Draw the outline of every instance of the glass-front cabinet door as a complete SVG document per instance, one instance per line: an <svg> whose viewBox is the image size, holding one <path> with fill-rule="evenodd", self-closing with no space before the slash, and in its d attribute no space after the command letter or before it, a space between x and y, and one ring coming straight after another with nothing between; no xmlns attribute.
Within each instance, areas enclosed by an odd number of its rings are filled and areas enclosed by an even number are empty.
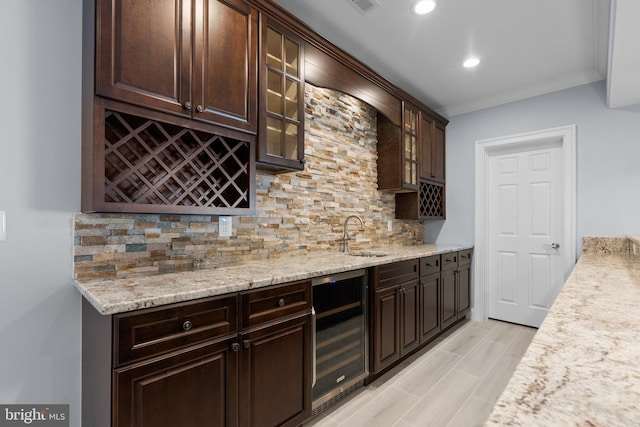
<svg viewBox="0 0 640 427"><path fill-rule="evenodd" d="M403 112L403 175L404 183L403 188L411 190L418 190L418 167L419 163L418 159L419 123L419 110L405 102Z"/></svg>
<svg viewBox="0 0 640 427"><path fill-rule="evenodd" d="M303 42L299 37L263 16L262 22L260 112L261 123L258 138L258 166L269 169L280 170L302 170L304 166L304 71Z"/></svg>

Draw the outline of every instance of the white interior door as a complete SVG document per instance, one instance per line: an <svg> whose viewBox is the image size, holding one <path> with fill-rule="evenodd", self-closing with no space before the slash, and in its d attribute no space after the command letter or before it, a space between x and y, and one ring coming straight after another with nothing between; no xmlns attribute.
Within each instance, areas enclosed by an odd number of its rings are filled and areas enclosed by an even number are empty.
<svg viewBox="0 0 640 427"><path fill-rule="evenodd" d="M488 286L488 317L535 327L540 326L563 284L565 270L562 252L571 242L564 242L563 158L562 141L551 140L547 143L526 145L498 150L490 154L488 168Z"/></svg>

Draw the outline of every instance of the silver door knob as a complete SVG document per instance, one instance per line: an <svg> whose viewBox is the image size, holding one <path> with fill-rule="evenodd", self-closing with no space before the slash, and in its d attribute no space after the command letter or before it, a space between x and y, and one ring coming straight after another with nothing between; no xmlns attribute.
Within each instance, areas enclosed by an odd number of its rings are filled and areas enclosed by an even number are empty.
<svg viewBox="0 0 640 427"><path fill-rule="evenodd" d="M556 249L558 249L560 246L560 244L556 243L552 243L551 246L551 248Z"/></svg>

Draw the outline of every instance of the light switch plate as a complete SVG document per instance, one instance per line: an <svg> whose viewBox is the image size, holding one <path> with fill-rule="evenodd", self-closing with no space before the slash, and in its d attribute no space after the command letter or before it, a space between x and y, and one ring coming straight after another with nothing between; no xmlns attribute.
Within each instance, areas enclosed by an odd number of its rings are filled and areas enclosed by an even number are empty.
<svg viewBox="0 0 640 427"><path fill-rule="evenodd" d="M6 212L2 211L0 211L0 241L6 241Z"/></svg>
<svg viewBox="0 0 640 427"><path fill-rule="evenodd" d="M388 220L387 225L387 230L390 232L394 231L393 230L393 220Z"/></svg>
<svg viewBox="0 0 640 427"><path fill-rule="evenodd" d="M232 217L228 216L222 216L218 218L219 222L219 236L224 237L230 237L232 234Z"/></svg>

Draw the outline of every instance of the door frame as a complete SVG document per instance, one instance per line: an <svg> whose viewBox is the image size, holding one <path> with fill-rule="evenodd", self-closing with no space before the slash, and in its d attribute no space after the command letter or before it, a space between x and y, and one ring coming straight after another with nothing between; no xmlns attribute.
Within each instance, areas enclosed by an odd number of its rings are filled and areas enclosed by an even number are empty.
<svg viewBox="0 0 640 427"><path fill-rule="evenodd" d="M489 159L493 153L506 148L531 147L546 144L551 141L561 143L563 158L564 231L563 242L566 247L562 252L565 266L564 279L568 277L576 261L576 124L518 134L476 141L475 146L475 219L474 284L474 303L471 312L471 319L485 321L488 317L489 292L488 285L489 267L488 263L489 237L488 211L489 205Z"/></svg>

